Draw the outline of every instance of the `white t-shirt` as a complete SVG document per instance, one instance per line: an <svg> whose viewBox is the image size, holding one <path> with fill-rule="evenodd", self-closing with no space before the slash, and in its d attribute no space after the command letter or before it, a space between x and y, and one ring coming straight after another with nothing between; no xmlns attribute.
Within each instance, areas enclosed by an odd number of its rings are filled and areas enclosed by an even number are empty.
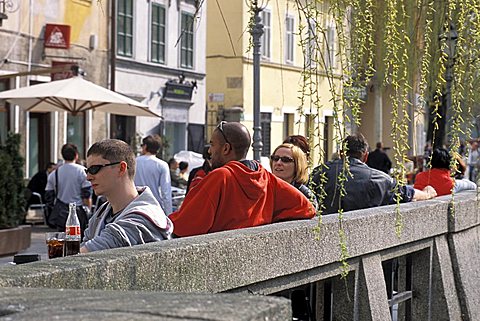
<svg viewBox="0 0 480 321"><path fill-rule="evenodd" d="M65 163L49 174L45 191L51 190L55 190L55 173L58 172L58 185L57 198L64 203L75 203L79 206L83 205L81 189L91 187L91 183L86 178L85 167L82 166L75 163Z"/></svg>
<svg viewBox="0 0 480 321"><path fill-rule="evenodd" d="M154 155L143 155L136 158L136 172L134 180L136 186L148 186L166 214L169 215L172 211L172 203L171 180L168 164Z"/></svg>

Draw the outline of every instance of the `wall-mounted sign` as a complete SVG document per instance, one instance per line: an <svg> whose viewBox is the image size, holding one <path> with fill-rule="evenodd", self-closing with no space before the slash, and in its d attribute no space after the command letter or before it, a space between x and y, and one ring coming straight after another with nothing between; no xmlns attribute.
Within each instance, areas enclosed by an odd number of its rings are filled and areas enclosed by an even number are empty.
<svg viewBox="0 0 480 321"><path fill-rule="evenodd" d="M51 24L46 24L45 31L45 38L44 47L49 48L57 48L68 49L70 45L70 31L71 27L69 25Z"/></svg>
<svg viewBox="0 0 480 321"><path fill-rule="evenodd" d="M171 81L171 80L166 82L166 85L164 93L164 98L171 98L176 99L191 100L193 91L194 85L189 83L190 82L182 83L178 83L175 81Z"/></svg>
<svg viewBox="0 0 480 321"><path fill-rule="evenodd" d="M224 102L224 93L209 93L208 96L208 101L211 102Z"/></svg>

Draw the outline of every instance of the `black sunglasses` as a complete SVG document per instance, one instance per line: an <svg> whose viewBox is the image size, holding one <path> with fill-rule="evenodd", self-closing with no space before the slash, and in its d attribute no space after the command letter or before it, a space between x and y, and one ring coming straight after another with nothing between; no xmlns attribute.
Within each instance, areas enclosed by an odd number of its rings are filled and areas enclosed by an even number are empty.
<svg viewBox="0 0 480 321"><path fill-rule="evenodd" d="M231 145L232 145L227 138L223 128L223 125L227 123L226 121L221 121L217 126L217 127L221 133L224 138L225 142Z"/></svg>
<svg viewBox="0 0 480 321"><path fill-rule="evenodd" d="M102 165L93 165L85 169L86 174L89 174L94 175L98 173L102 168L119 164L122 162L113 162L115 163L111 163Z"/></svg>
<svg viewBox="0 0 480 321"><path fill-rule="evenodd" d="M284 163L290 163L294 162L294 159L288 156L283 156L271 155L270 158L272 161L277 162L280 160Z"/></svg>

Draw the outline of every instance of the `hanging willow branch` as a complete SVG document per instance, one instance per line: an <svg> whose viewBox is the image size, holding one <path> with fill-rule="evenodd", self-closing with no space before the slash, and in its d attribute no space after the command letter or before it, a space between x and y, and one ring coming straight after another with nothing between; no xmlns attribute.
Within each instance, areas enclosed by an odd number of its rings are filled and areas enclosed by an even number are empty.
<svg viewBox="0 0 480 321"><path fill-rule="evenodd" d="M323 130L326 125L320 116L326 106L333 113L333 142L339 150L347 151L343 139L362 125L362 115L366 106L359 89L373 87L381 92L380 98L388 98L388 107L391 107L390 122L395 166L394 177L396 181L395 194L396 205L395 230L400 237L403 226L403 218L400 210L401 192L406 186L406 170L407 155L416 144L414 134L416 124L424 122L425 112L433 125L433 138L437 135L441 118L446 116L439 110L447 85L447 68L449 61L445 31L449 30L452 23L459 26L458 50L453 69L454 75L451 88L452 105L449 114L449 144L454 157L462 137L469 136L469 129L465 125L471 117L472 106L480 97L478 89L479 79L475 71L480 68L480 46L473 45L480 41L480 0L331 0L327 2L294 0L299 22L298 35L303 54L302 83L298 91L298 129L305 122L312 154L322 155L318 170L325 169L328 156L323 148ZM347 237L344 228L343 208L338 211L340 258L343 276L349 271ZM345 183L351 176L348 158L335 182L340 204L346 194ZM326 175L322 174L317 186L308 185L319 190L318 201L320 205L319 214L324 210ZM315 230L318 238L321 231L321 214ZM335 30L336 39L334 44L330 43L332 30ZM328 83L328 92L320 92L323 83ZM309 168L315 167L314 160L319 158L309 158ZM456 168L457 164L453 161L451 167ZM250 12L254 1L250 0ZM321 103L327 101L328 97L328 107Z"/></svg>

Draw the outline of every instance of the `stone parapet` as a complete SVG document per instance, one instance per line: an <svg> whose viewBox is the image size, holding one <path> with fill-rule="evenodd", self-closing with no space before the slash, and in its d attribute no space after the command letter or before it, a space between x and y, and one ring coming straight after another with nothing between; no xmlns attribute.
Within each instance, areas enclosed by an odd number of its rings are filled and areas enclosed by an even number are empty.
<svg viewBox="0 0 480 321"><path fill-rule="evenodd" d="M225 321L229 320L248 321L263 321L267 320L280 321L291 320L290 302L286 299L273 297L232 294L200 294L166 293L134 291L130 292L114 291L77 290L2 288L0 292L0 316L11 321L20 320L38 321L43 320L123 320L127 321L136 320L146 321L151 320L173 321L184 320Z"/></svg>
<svg viewBox="0 0 480 321"><path fill-rule="evenodd" d="M316 220L293 221L252 228L223 232L166 241L127 248L122 248L33 263L26 265L0 267L0 286L13 286L88 289L143 290L192 292L221 292L335 263L339 260L338 215L323 216L323 222L318 241L313 230L317 224ZM403 230L399 237L395 232L395 205L348 212L344 214L344 228L346 232L348 252L352 258L427 239L448 232L448 196L434 200L402 204ZM478 210L472 211L470 206L475 197L472 193L462 200L462 205L457 206L456 215L459 221L475 221L470 216L478 216ZM468 212L463 210L463 202L467 205Z"/></svg>
<svg viewBox="0 0 480 321"><path fill-rule="evenodd" d="M323 216L320 234L316 235L314 229L317 225L317 220L292 221L257 227L165 241L127 248L122 248L15 266L0 266L0 287L16 287L144 291L181 292L190 293L247 292L270 294L307 284L338 277L340 270L338 261L340 257L338 215ZM348 281L350 289L356 288L353 308L345 315L354 316L365 315L380 320L385 317L387 297L374 292L386 286L381 272L383 262L397 258L405 270L407 260L412 268L409 278L413 278L415 313L420 319L427 315L435 315L440 320L454 318L459 315L478 316L480 312L478 294L480 279L469 263L478 266L480 258L478 249L480 225L477 194L467 192L455 196L455 212L453 217L449 210L451 195L426 201L401 204L400 211L403 228L400 235L395 234L396 218L396 206L379 207L345 213L343 225L345 232L352 276ZM368 302L357 301L358 293L367 293ZM421 308L429 306L430 302L441 302L428 311ZM333 283L332 287L342 292L341 287ZM463 292L468 298L458 298ZM403 279L405 290L409 286ZM336 294L339 303L342 299ZM347 296L344 302L350 301Z"/></svg>

